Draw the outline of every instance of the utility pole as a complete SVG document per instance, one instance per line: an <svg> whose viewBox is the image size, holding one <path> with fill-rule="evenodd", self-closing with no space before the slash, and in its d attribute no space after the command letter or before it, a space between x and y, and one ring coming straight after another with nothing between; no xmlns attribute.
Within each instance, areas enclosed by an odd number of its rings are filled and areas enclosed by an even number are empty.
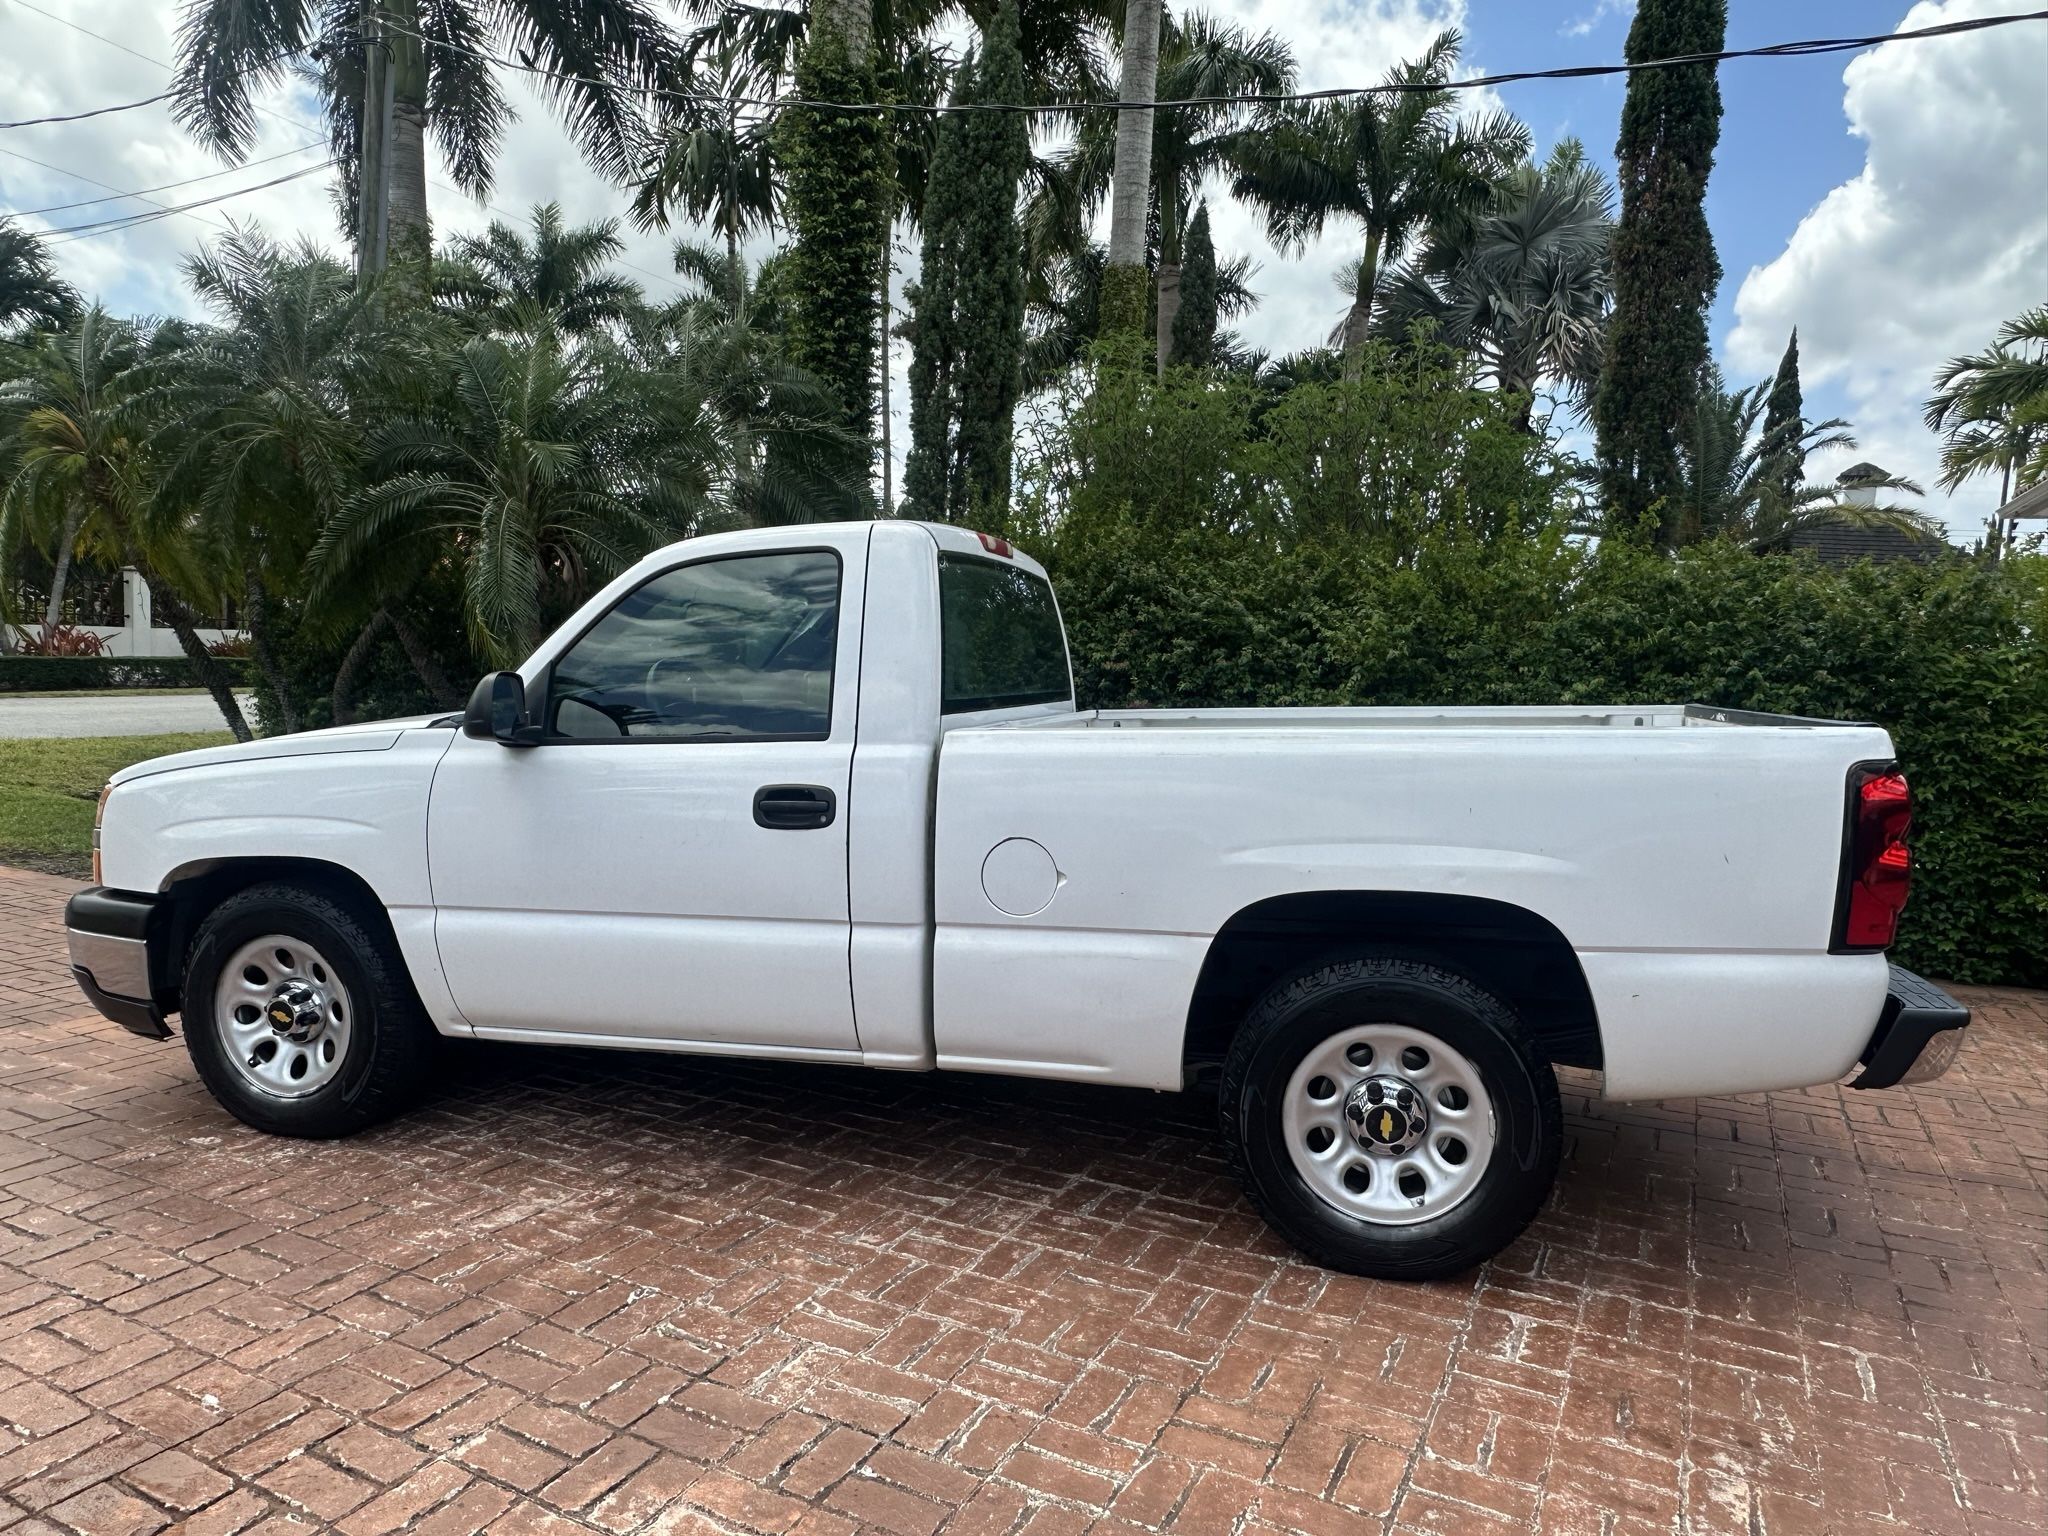
<svg viewBox="0 0 2048 1536"><path fill-rule="evenodd" d="M361 0L360 15L363 56L364 98L361 118L356 249L359 284L366 284L387 268L389 255L390 155L394 106L394 82L382 0Z"/></svg>

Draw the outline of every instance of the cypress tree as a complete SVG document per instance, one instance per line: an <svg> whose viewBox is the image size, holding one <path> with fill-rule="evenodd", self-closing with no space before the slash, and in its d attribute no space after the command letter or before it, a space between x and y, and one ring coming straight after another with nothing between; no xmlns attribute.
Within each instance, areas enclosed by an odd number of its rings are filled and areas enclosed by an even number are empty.
<svg viewBox="0 0 2048 1536"><path fill-rule="evenodd" d="M1721 100L1713 64L1640 71L1630 76L1617 147L1623 211L1613 239L1614 306L1607 330L1605 361L1594 410L1601 489L1610 528L1631 533L1649 509L1658 508L1657 539L1668 547L1676 536L1680 471L1677 449L1709 358L1707 314L1721 274L1702 204L1719 135ZM1724 46L1727 0L1639 0L1625 54L1630 63L1719 50Z"/></svg>
<svg viewBox="0 0 2048 1536"><path fill-rule="evenodd" d="M1010 493L1014 413L1021 391L1025 295L1024 253L1016 199L1030 160L1029 128L1021 113L969 112L943 118L927 183L920 277L912 298L911 442L903 480L908 515L959 523L1005 517ZM990 22L979 53L964 65L953 99L958 103L1023 101L1026 88L1017 0L1004 0Z"/></svg>
<svg viewBox="0 0 2048 1536"><path fill-rule="evenodd" d="M1803 406L1796 327L1782 357L1767 400L1763 429L1762 446L1765 458L1782 458L1783 471L1777 482L1789 502L1803 480L1805 453L1800 440L1804 430Z"/></svg>
<svg viewBox="0 0 2048 1536"><path fill-rule="evenodd" d="M787 257L789 305L787 336L791 360L819 377L837 395L849 430L872 440L882 311L881 274L892 203L884 115L795 108L785 113L775 131L786 174L785 213L794 237ZM880 99L871 40L857 13L866 0L853 7L815 5L811 34L799 59L793 82L801 99L837 102L870 102Z"/></svg>
<svg viewBox="0 0 2048 1536"><path fill-rule="evenodd" d="M1172 360L1179 364L1202 367L1213 365L1218 317L1218 287L1216 258L1205 201L1198 208L1185 234L1180 277L1179 306L1171 326Z"/></svg>

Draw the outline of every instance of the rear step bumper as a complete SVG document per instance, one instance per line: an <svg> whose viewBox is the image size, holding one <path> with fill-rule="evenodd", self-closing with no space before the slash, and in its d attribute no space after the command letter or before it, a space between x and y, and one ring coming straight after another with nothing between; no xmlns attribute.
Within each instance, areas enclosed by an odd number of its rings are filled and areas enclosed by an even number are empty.
<svg viewBox="0 0 2048 1536"><path fill-rule="evenodd" d="M1971 1011L1938 986L1895 964L1890 966L1889 990L1876 1027L1861 1057L1862 1071L1848 1086L1858 1089L1875 1089L1926 1082L1946 1072L1958 1054Z"/></svg>

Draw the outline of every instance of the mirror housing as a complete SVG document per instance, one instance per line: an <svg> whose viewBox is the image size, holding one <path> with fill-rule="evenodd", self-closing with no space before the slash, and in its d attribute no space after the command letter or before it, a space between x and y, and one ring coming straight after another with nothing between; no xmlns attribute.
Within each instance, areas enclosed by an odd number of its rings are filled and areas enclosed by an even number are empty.
<svg viewBox="0 0 2048 1536"><path fill-rule="evenodd" d="M527 722L523 679L517 672L500 671L484 676L472 691L463 715L462 731L468 737L495 740L508 747L530 747L540 744L542 729Z"/></svg>

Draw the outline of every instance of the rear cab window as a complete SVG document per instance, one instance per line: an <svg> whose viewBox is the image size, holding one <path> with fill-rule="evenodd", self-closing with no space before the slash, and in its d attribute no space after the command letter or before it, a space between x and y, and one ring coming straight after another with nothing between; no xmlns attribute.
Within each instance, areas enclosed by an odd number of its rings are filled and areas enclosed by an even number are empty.
<svg viewBox="0 0 2048 1536"><path fill-rule="evenodd" d="M1065 637L1049 582L1007 561L943 552L938 556L941 618L942 715L950 715L1011 709L1072 700L1073 689Z"/></svg>

